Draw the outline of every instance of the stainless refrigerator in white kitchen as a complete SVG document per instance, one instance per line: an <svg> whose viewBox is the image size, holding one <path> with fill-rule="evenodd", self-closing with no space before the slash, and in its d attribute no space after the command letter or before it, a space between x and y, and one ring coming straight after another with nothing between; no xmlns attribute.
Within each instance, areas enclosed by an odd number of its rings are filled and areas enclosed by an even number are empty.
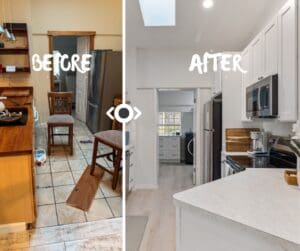
<svg viewBox="0 0 300 251"><path fill-rule="evenodd" d="M203 182L207 183L217 179L221 178L221 162L222 140L222 94L219 94L210 101L204 105L204 159L203 178Z"/></svg>

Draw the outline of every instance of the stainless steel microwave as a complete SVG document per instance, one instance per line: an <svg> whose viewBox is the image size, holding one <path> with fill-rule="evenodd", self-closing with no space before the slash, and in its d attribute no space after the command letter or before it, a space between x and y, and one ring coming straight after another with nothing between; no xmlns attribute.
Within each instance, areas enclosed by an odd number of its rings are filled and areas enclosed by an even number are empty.
<svg viewBox="0 0 300 251"><path fill-rule="evenodd" d="M278 115L278 75L273 75L263 79L256 83L246 88L246 113L248 118L276 118Z"/></svg>

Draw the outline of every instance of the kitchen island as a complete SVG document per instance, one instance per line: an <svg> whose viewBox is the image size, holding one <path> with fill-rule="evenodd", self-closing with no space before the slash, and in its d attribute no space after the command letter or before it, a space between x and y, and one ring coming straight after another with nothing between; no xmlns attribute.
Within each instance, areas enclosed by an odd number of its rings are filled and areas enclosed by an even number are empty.
<svg viewBox="0 0 300 251"><path fill-rule="evenodd" d="M0 125L0 166L1 170L0 175L0 224L22 223L31 224L35 222L35 214L34 175L34 123L32 107L33 89L32 87L0 87L0 96L4 96L8 98L2 101L8 109L14 108L18 110L22 109L27 111L27 122L23 125Z"/></svg>
<svg viewBox="0 0 300 251"><path fill-rule="evenodd" d="M246 171L230 176L220 180L197 187L174 195L174 199L176 207L177 250L182 251L186 250L235 251L288 251L293 251L300 250L300 188L287 185L284 179L284 169L247 169Z"/></svg>

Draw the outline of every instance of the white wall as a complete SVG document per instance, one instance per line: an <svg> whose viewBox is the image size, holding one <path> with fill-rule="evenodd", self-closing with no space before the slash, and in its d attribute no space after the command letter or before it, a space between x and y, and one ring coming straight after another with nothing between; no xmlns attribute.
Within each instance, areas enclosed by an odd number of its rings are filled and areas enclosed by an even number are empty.
<svg viewBox="0 0 300 251"><path fill-rule="evenodd" d="M177 49L143 49L127 48L126 51L126 81L127 99L129 100L142 111L142 116L135 122L131 123L126 127L130 132L131 142L134 144L137 157L134 170L135 188L155 188L157 185L158 160L157 153L157 118L158 104L157 89L169 88L194 89L192 88L210 87L214 76L211 72L202 76L197 73L192 73L188 71L192 54L201 52L191 50ZM199 109L199 113L196 119L200 121L200 117L202 110ZM198 140L200 143L200 134Z"/></svg>
<svg viewBox="0 0 300 251"><path fill-rule="evenodd" d="M187 91L181 90L178 90L174 91L159 91L158 95L159 103L159 111L163 111L168 112L166 111L183 112L191 112L193 107L194 107L194 91L192 90Z"/></svg>
<svg viewBox="0 0 300 251"><path fill-rule="evenodd" d="M157 93L156 89L148 89L146 90L139 90L137 96L136 103L137 107L141 110L143 114L136 122L136 140L135 149L137 158L136 160L135 169L134 174L135 172L135 188L145 188L147 189L156 188L158 184L157 176L158 168L158 157L157 150L158 146L157 137L157 114L158 110Z"/></svg>
<svg viewBox="0 0 300 251"><path fill-rule="evenodd" d="M137 72L138 88L170 88L205 87L210 86L213 79L213 74L210 72L206 74L200 75L196 72L189 72L189 68L191 60L193 54L202 52L189 49L171 49L167 48L161 49L145 49L139 48L137 51Z"/></svg>
<svg viewBox="0 0 300 251"><path fill-rule="evenodd" d="M182 115L182 120L181 124L182 130L182 134L184 137L185 133L192 132L194 132L194 127L193 129L194 123L193 125L194 121L194 117L193 119L194 113L192 112L183 112Z"/></svg>

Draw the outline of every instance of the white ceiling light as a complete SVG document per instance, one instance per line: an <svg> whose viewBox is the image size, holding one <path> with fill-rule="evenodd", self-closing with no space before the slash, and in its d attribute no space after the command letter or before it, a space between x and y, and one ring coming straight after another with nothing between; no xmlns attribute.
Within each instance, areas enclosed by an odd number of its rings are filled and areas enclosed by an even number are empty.
<svg viewBox="0 0 300 251"><path fill-rule="evenodd" d="M139 0L140 7L142 14L145 26L175 26L176 6L176 0Z"/></svg>
<svg viewBox="0 0 300 251"><path fill-rule="evenodd" d="M212 0L204 0L203 3L203 7L207 9L212 8L214 5L214 1Z"/></svg>

